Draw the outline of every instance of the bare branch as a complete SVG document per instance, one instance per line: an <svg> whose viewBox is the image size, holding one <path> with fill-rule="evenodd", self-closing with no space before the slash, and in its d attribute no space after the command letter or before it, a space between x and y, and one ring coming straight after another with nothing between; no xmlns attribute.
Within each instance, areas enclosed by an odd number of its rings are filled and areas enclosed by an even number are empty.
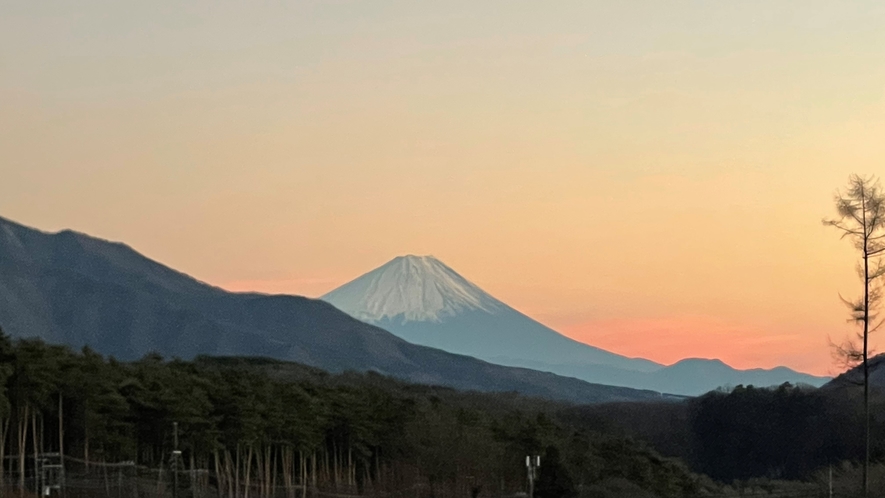
<svg viewBox="0 0 885 498"><path fill-rule="evenodd" d="M845 232L846 235L851 235L862 236L864 232L857 230L852 229L844 225L841 220L828 220L826 219L822 221L824 225L833 227Z"/></svg>

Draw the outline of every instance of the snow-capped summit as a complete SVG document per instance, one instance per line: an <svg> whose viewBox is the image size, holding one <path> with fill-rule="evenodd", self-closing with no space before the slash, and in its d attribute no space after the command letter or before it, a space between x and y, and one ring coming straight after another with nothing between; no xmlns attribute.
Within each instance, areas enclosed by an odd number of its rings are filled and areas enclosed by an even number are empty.
<svg viewBox="0 0 885 498"><path fill-rule="evenodd" d="M550 365L556 363L604 365L643 371L654 370L662 366L646 360L626 358L570 339L533 320L490 295L433 256L400 256L320 298L356 318L379 326L410 342L511 366L525 366L553 371ZM541 362L527 366L524 361Z"/></svg>
<svg viewBox="0 0 885 498"><path fill-rule="evenodd" d="M322 297L326 301L358 319L372 323L387 322L437 322L464 312L479 310L494 313L503 309L504 305L433 256L419 256L410 255L399 257Z"/></svg>

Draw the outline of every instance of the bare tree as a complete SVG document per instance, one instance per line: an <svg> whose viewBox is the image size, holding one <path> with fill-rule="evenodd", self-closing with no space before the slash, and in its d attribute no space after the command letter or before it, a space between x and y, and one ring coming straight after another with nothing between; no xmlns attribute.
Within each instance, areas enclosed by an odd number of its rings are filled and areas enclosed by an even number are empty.
<svg viewBox="0 0 885 498"><path fill-rule="evenodd" d="M855 300L841 299L850 309L850 320L860 327L855 340L849 340L836 348L838 353L850 366L862 365L864 394L865 452L863 471L863 481L864 497L868 496L869 485L870 436L869 379L869 335L881 325L877 320L877 311L882 295L881 278L885 273L885 266L881 257L885 254L885 193L876 178L851 175L847 189L837 193L835 197L838 218L824 220L824 224L836 228L842 232L842 238L851 240L862 257L857 269L863 284L863 295Z"/></svg>

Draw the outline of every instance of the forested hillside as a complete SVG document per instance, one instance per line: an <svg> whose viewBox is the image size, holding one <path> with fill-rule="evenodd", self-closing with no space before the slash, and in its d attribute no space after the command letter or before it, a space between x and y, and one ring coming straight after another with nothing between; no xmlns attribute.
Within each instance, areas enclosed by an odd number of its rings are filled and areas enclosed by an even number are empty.
<svg viewBox="0 0 885 498"><path fill-rule="evenodd" d="M862 386L857 385L823 389L786 385L775 388L760 388L740 386L730 391L715 391L683 403L660 404L622 403L567 408L558 412L561 422L573 425L605 427L607 432L636 438L647 442L663 454L682 459L692 470L726 483L760 478L826 482L829 468L833 467L837 478L855 471L854 466L862 460L864 452ZM885 399L881 392L874 392L872 409L872 458L874 462L885 462ZM885 493L885 468L880 468L881 490Z"/></svg>
<svg viewBox="0 0 885 498"><path fill-rule="evenodd" d="M632 440L557 422L555 412L564 406L508 394L461 393L450 389L410 385L374 374L330 375L309 367L261 359L199 358L193 361L166 361L153 354L131 364L108 360L88 349L80 353L34 340L11 341L4 335L0 339L0 439L0 458L7 457L2 484L8 492L31 485L33 453L62 452L73 462L99 468L105 463L127 461L152 469L170 469L174 446L173 423L179 424L180 469L195 470L179 483L185 488L193 476L202 476L204 489L213 489L225 496L288 496L315 491L371 495L408 491L417 496L506 496L526 490L525 455L541 455L543 463L536 496L554 498L610 485L662 497L692 496L701 491L702 482L683 466Z"/></svg>
<svg viewBox="0 0 885 498"><path fill-rule="evenodd" d="M388 496L404 493L420 498L458 496L512 496L527 489L525 455L540 455L543 462L536 491L539 498L644 496L648 497L729 496L733 493L771 493L775 496L811 496L827 487L826 471L832 464L839 496L849 496L862 446L859 399L854 389L817 390L784 385L776 389L738 388L682 402L626 403L581 406L506 393L464 392L445 387L417 385L372 373L331 374L306 365L263 358L199 357L192 361L166 360L154 354L130 363L107 359L87 349L80 352L34 340L15 340L0 334L0 461L4 461L0 490L34 489L34 453L63 452L71 491L82 481L98 494L66 494L71 497L138 496L142 498L171 496L173 465L180 470L180 497L280 497L345 495ZM885 457L885 419L874 420L874 461ZM180 458L173 460L175 423L178 427ZM882 401L877 399L875 413L881 413ZM877 471L885 486L885 468Z"/></svg>

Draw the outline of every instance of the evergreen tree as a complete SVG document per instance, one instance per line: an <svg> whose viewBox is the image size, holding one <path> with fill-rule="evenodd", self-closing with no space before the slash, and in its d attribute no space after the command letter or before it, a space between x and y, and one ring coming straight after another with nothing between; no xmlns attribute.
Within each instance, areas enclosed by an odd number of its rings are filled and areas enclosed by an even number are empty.
<svg viewBox="0 0 885 498"><path fill-rule="evenodd" d="M568 498L574 496L576 493L575 485L568 470L562 463L559 450L554 446L548 446L546 449L542 458L542 464L539 470L539 476L535 488L535 496L538 498Z"/></svg>

